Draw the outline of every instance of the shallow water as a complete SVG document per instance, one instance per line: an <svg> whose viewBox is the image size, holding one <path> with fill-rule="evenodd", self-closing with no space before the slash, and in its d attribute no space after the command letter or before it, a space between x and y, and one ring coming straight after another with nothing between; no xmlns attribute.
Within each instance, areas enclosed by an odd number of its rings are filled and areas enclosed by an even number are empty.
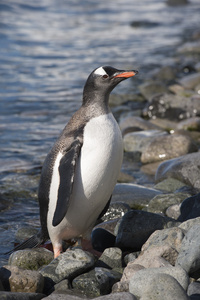
<svg viewBox="0 0 200 300"><path fill-rule="evenodd" d="M0 213L0 234L1 253L12 248L15 233L18 227L25 225L39 226L36 194L41 165L48 151L56 137L76 109L80 106L83 85L89 73L95 68L101 65L111 65L117 68L139 69L138 79L128 80L115 89L115 93L134 93L137 81L145 79L145 71L155 66L173 62L169 55L180 43L185 31L198 28L199 22L200 5L199 0L191 0L189 5L177 7L166 6L165 1L149 0L138 1L130 0L100 1L88 0L84 1L39 0L29 3L25 0L2 0L0 4L0 134L1 138L0 151L0 179L1 193L6 193L7 198L12 199L8 209ZM134 165L131 172L140 183L143 179L144 174L140 173L138 166ZM2 258L1 265L5 262Z"/></svg>

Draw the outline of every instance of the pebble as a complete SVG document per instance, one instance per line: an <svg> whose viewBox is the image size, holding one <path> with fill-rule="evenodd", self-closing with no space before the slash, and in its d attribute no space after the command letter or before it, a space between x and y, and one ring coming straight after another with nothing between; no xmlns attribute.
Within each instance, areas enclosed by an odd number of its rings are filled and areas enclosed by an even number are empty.
<svg viewBox="0 0 200 300"><path fill-rule="evenodd" d="M157 170L155 177L155 180L158 182L163 180L167 178L174 178L179 180L183 182L188 185L190 185L195 188L200 189L200 152L196 152L198 153L193 153L182 156L177 158L171 159L161 163Z"/></svg>
<svg viewBox="0 0 200 300"><path fill-rule="evenodd" d="M155 189L142 186L142 185L127 183L123 183L121 184L117 184L114 189L112 197L111 203L119 202L123 202L127 204L132 208L141 208L146 207L151 199L155 196L162 193L161 191Z"/></svg>
<svg viewBox="0 0 200 300"><path fill-rule="evenodd" d="M126 213L122 219L119 226L116 238L116 246L122 249L132 249L132 251L137 251L141 249L142 245L146 242L149 237L155 230L176 226L177 222L172 219L152 213L144 211L137 210L133 210Z"/></svg>
<svg viewBox="0 0 200 300"><path fill-rule="evenodd" d="M33 249L30 249L20 250L12 253L9 258L8 264L12 266L16 266L23 269L36 270L45 265L47 265L52 261L54 256L52 252L44 248L37 248Z"/></svg>
<svg viewBox="0 0 200 300"><path fill-rule="evenodd" d="M194 273L198 271L198 275L199 277L200 269L200 224L196 225L195 225L189 229L184 238L182 242L180 251L176 262L176 266L181 266L186 272L192 276L193 274Z"/></svg>
<svg viewBox="0 0 200 300"><path fill-rule="evenodd" d="M176 204L169 206L166 211L165 213L166 215L167 216L176 220L179 218L180 214L180 204Z"/></svg>

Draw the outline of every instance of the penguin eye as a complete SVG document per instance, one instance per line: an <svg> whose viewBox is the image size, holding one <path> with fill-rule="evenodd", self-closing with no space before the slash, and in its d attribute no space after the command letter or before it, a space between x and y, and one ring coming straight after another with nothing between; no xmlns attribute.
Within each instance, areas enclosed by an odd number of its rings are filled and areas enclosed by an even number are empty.
<svg viewBox="0 0 200 300"><path fill-rule="evenodd" d="M108 75L104 74L106 75L101 76L104 78L108 78Z"/></svg>

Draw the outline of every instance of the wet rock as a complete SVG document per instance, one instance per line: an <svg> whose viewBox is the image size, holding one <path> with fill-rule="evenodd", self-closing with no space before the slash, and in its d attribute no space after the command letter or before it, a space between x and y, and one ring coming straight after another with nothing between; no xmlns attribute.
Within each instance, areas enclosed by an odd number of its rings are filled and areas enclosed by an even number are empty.
<svg viewBox="0 0 200 300"><path fill-rule="evenodd" d="M167 5L174 6L184 5L189 3L189 1L187 0L168 0L166 1Z"/></svg>
<svg viewBox="0 0 200 300"><path fill-rule="evenodd" d="M181 157L172 159L164 162L160 164L158 168L155 176L155 180L158 182L163 180L167 178L174 178L179 180L185 183L185 184L193 186L195 188L200 189L200 152L196 152L198 153L193 153L185 155Z"/></svg>
<svg viewBox="0 0 200 300"><path fill-rule="evenodd" d="M180 204L187 196L188 198L188 194L182 193L173 193L169 194L165 194L157 195L152 199L150 201L147 210L148 212L159 213L163 213L165 214L167 208L172 205L175 204Z"/></svg>
<svg viewBox="0 0 200 300"><path fill-rule="evenodd" d="M142 293L142 297L139 299L143 300L147 300L151 299L158 300L162 299L169 300L173 299L174 300L189 300L189 298L186 293L185 291L175 278L167 274L156 274L148 281L144 291Z"/></svg>
<svg viewBox="0 0 200 300"><path fill-rule="evenodd" d="M188 42L178 48L178 53L183 53L187 54L192 53L194 56L194 53L198 53L196 54L200 53L200 41L196 41L194 42Z"/></svg>
<svg viewBox="0 0 200 300"><path fill-rule="evenodd" d="M81 274L91 268L94 264L94 259L93 255L80 249L76 249L74 250L70 250L65 252L60 255L55 259L48 265L43 268L40 272L43 276L48 278L50 279L55 283L57 283L64 279L73 278Z"/></svg>
<svg viewBox="0 0 200 300"><path fill-rule="evenodd" d="M87 273L80 275L77 277L72 281L72 285L75 290L79 290L89 297L97 297L101 295L105 295L110 293L112 288L113 284L121 279L121 274L118 272L104 268L95 268L95 269Z"/></svg>
<svg viewBox="0 0 200 300"><path fill-rule="evenodd" d="M127 133L132 131L145 130L158 130L160 129L159 126L153 124L148 121L141 118L141 117L134 116L131 116L124 118L120 121L119 125L123 135Z"/></svg>
<svg viewBox="0 0 200 300"><path fill-rule="evenodd" d="M159 194L161 194L161 191L155 190L157 189L147 188L141 185L133 184L127 184L123 183L125 184L117 184L114 189L112 198L111 203L119 202L123 202L127 204L132 208L141 208L146 206L153 197Z"/></svg>
<svg viewBox="0 0 200 300"><path fill-rule="evenodd" d="M5 300L37 300L44 299L45 297L45 295L40 293L32 293L16 292L0 292L0 299Z"/></svg>
<svg viewBox="0 0 200 300"><path fill-rule="evenodd" d="M181 121L177 126L177 129L181 129L193 131L199 131L200 129L200 117L192 117L194 118L190 118L186 120Z"/></svg>
<svg viewBox="0 0 200 300"><path fill-rule="evenodd" d="M167 92L167 87L162 83L158 81L146 82L140 85L139 84L139 89L141 93L144 97L145 99L149 100L156 94L164 93Z"/></svg>
<svg viewBox="0 0 200 300"><path fill-rule="evenodd" d="M142 246L153 232L156 230L170 227L175 226L176 222L171 219L155 214L143 211L136 210L132 210L125 214L120 223L116 239L116 246L122 249L131 249L134 251L140 250Z"/></svg>
<svg viewBox="0 0 200 300"><path fill-rule="evenodd" d="M190 138L186 136L178 134L174 134L172 135L168 135L160 136L152 138L146 146L142 153L141 158L141 162L144 163L151 163L153 162L167 160L172 158L181 156L186 154L189 153L198 151L198 148Z"/></svg>
<svg viewBox="0 0 200 300"><path fill-rule="evenodd" d="M148 27L146 28L158 26L159 24L158 22L154 22L145 20L141 20L139 21L135 21L131 22L131 26L134 27L138 28L139 27Z"/></svg>
<svg viewBox="0 0 200 300"><path fill-rule="evenodd" d="M188 295L189 296L196 295L198 298L193 297L195 298L194 299L195 300L195 299L198 300L199 296L200 298L200 283L199 281L197 282L191 282L189 286L187 291ZM192 299L194 298L190 298Z"/></svg>
<svg viewBox="0 0 200 300"><path fill-rule="evenodd" d="M171 277L175 279L175 282L178 282L183 289L186 290L188 286L189 282L189 278L187 274L182 268L178 267L164 267L160 268L152 268L140 270L131 277L129 285L129 291L135 295L137 297L142 297L144 293L148 292L149 288L154 285L154 284L162 274L170 275ZM165 289L170 289L171 284L166 284ZM174 299L171 297L169 298L162 298L165 299ZM183 298L174 298L178 300ZM154 280L152 279L155 278Z"/></svg>
<svg viewBox="0 0 200 300"><path fill-rule="evenodd" d="M186 185L182 182L176 179L172 178L168 178L160 182L155 185L154 186L155 189L161 190L167 192L173 192L185 186Z"/></svg>
<svg viewBox="0 0 200 300"><path fill-rule="evenodd" d="M180 213L181 213L178 219L178 221L182 222L193 218L200 217L200 193L198 194L193 196L185 199L182 203L180 209Z"/></svg>
<svg viewBox="0 0 200 300"><path fill-rule="evenodd" d="M121 249L114 247L110 248L108 248L104 250L103 254L101 255L99 259L96 263L95 266L99 267L110 268L110 269L117 268L122 268L122 253Z"/></svg>
<svg viewBox="0 0 200 300"><path fill-rule="evenodd" d="M23 269L36 270L38 270L41 266L46 265L48 265L53 259L53 253L50 251L44 248L34 248L36 249L32 249L20 250L15 252L10 255L8 263L9 265L16 266Z"/></svg>
<svg viewBox="0 0 200 300"><path fill-rule="evenodd" d="M44 284L44 280L43 276L36 271L28 270L24 270L19 268L15 266L5 266L0 268L0 279L5 289L5 290L13 292L19 292L38 293L42 293L43 291Z"/></svg>
<svg viewBox="0 0 200 300"><path fill-rule="evenodd" d="M200 225L198 224L199 225L195 225L189 229L184 238L182 242L181 248L176 262L176 266L181 266L187 273L191 275L195 272L200 270Z"/></svg>
<svg viewBox="0 0 200 300"><path fill-rule="evenodd" d="M199 114L200 110L199 104L199 100L195 97L191 97L191 95L188 96L187 93L185 96L181 95L165 94L167 93L163 94L158 94L153 97L149 103L147 103L147 104L143 110L143 116L156 119L154 118L166 118L169 120L175 121L182 120L188 118L194 117Z"/></svg>
<svg viewBox="0 0 200 300"><path fill-rule="evenodd" d="M196 225L200 224L200 217L196 217L198 218L190 219L180 224L178 227L182 229L187 232L191 228L195 225Z"/></svg>
<svg viewBox="0 0 200 300"><path fill-rule="evenodd" d="M146 148L149 143L152 139L153 138L161 136L166 136L167 134L166 132L159 130L143 130L145 131L133 132L129 133L124 136L124 150L128 152L140 152L142 153Z"/></svg>
<svg viewBox="0 0 200 300"><path fill-rule="evenodd" d="M105 249L116 246L115 245L116 236L112 234L112 233L108 231L103 228L95 228L92 232L91 236L91 240L93 249L98 250L96 251L103 252Z"/></svg>
<svg viewBox="0 0 200 300"><path fill-rule="evenodd" d="M170 218L172 218L176 220L179 218L180 214L180 205L182 204L175 204L170 206L169 206L166 211L165 213L167 217L168 216Z"/></svg>
<svg viewBox="0 0 200 300"><path fill-rule="evenodd" d="M191 74L184 77L179 80L180 83L184 88L189 89L195 89L195 87L199 84L200 80L200 73L193 73L195 74Z"/></svg>
<svg viewBox="0 0 200 300"><path fill-rule="evenodd" d="M105 214L101 217L101 220L105 222L111 220L118 218L124 217L123 216L124 214L130 210L130 206L125 203L121 202L116 202L114 203L110 203L110 205L108 209Z"/></svg>

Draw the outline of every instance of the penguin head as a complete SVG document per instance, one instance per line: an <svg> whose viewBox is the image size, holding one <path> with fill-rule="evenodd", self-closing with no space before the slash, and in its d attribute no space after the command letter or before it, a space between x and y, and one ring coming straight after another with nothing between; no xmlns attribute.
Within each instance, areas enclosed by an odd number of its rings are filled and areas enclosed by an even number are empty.
<svg viewBox="0 0 200 300"><path fill-rule="evenodd" d="M97 95L109 95L110 93L114 88L114 87L122 81L137 74L138 72L139 71L132 70L126 71L128 70L119 70L115 68L108 66L103 66L96 68L89 76L86 82L84 90L87 94L94 92Z"/></svg>

